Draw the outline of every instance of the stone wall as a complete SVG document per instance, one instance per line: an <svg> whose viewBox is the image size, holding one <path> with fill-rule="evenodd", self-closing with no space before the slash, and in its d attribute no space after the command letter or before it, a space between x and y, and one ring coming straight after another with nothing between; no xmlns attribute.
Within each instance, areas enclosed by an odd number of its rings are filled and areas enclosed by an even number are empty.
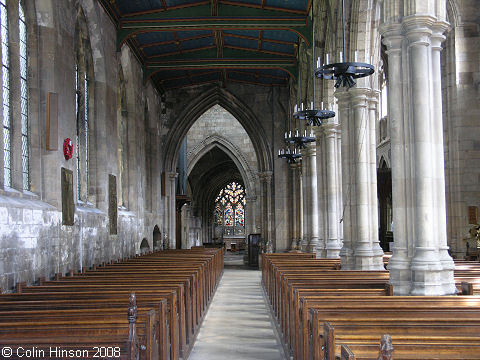
<svg viewBox="0 0 480 360"><path fill-rule="evenodd" d="M0 186L0 286L2 291L10 291L17 282L25 281L31 283L43 276L49 278L55 274L83 268L99 263L139 253L141 238L147 238L152 249L153 228L157 224L163 233L163 207L160 195L160 183L161 161L151 161L152 186L147 190L146 169L147 164L145 151L153 151L153 159L161 159L162 143L157 140L161 133L159 96L150 83L144 84L140 65L127 46L119 53L116 48L116 27L96 0L26 2L29 58L29 109L31 137L31 191L23 191L15 180L10 187ZM74 35L77 11L76 3L81 6L86 20L92 55L94 76L89 109L91 123L88 198L86 204L75 201L74 226L62 225L61 167L73 171L74 200L76 184L76 158L66 161L63 156L63 141L67 137L75 141L76 133L75 104ZM118 234L109 234L108 201L108 173L118 177L117 150L119 145L117 133L117 97L118 73L120 63L127 83L128 169L128 199L126 207L118 210ZM46 151L45 138L46 99L49 92L58 94L58 127L57 150ZM145 125L153 138L151 150L145 148ZM152 198L150 209L144 210L148 198ZM147 125L144 116L145 107L149 112ZM18 149L13 148L13 156L18 156Z"/></svg>

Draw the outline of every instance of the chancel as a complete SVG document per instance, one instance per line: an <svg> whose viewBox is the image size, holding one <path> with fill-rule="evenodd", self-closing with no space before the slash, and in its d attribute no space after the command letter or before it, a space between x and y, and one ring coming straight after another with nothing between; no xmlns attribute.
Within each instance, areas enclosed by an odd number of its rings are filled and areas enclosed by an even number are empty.
<svg viewBox="0 0 480 360"><path fill-rule="evenodd" d="M1 358L119 358L127 360L228 359L480 359L480 235L478 213L480 202L480 14L477 0L0 0L0 120L0 348Z"/></svg>

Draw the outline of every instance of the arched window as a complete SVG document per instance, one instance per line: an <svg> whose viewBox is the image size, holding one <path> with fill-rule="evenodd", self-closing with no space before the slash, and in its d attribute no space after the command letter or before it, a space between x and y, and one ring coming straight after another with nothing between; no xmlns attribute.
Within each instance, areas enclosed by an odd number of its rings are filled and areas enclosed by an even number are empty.
<svg viewBox="0 0 480 360"><path fill-rule="evenodd" d="M89 173L90 153L90 131L91 127L90 120L90 105L91 97L90 95L93 84L93 63L87 26L85 17L81 7L78 11L75 33L75 87L76 109L76 139L77 161L77 200L84 202L88 202Z"/></svg>
<svg viewBox="0 0 480 360"><path fill-rule="evenodd" d="M128 114L127 107L127 103L125 81L122 67L120 67L118 74L117 103L117 131L118 145L117 149L118 173L118 207L127 208L128 192L128 158L127 121Z"/></svg>
<svg viewBox="0 0 480 360"><path fill-rule="evenodd" d="M220 191L215 200L215 209L214 213L215 225L218 227L223 227L223 234L228 236L237 235L244 235L245 231L245 210L244 208L246 203L245 192L243 186L236 182L232 182Z"/></svg>
<svg viewBox="0 0 480 360"><path fill-rule="evenodd" d="M12 179L12 165L11 140L12 132L11 115L10 92L10 61L8 14L6 4L6 0L0 0L0 28L1 46L2 78L2 91L3 127L3 141L4 145L3 154L3 165L4 169L3 173L4 181L4 186L10 187Z"/></svg>
<svg viewBox="0 0 480 360"><path fill-rule="evenodd" d="M29 125L28 102L28 66L27 43L27 27L23 5L21 0L19 2L19 46L20 80L20 103L22 150L22 164L23 186L23 190L30 190L30 174L29 137Z"/></svg>

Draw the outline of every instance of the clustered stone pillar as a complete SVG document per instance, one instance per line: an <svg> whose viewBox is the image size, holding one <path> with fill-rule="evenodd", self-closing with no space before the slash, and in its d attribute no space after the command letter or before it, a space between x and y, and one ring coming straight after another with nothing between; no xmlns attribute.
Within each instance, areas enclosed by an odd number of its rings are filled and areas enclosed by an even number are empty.
<svg viewBox="0 0 480 360"><path fill-rule="evenodd" d="M264 239L266 243L266 252L271 254L274 250L274 246L272 236L273 236L272 219L273 210L272 207L272 188L271 190L273 173L272 171L265 171L258 174L261 185L262 193L262 232Z"/></svg>
<svg viewBox="0 0 480 360"><path fill-rule="evenodd" d="M310 226L312 209L311 208L311 202L310 200L312 196L310 176L310 172L311 160L310 162L311 152L308 144L307 147L301 150L302 156L302 160L301 164L302 168L302 228L302 235L300 246L300 251L307 252L311 237L311 230Z"/></svg>
<svg viewBox="0 0 480 360"><path fill-rule="evenodd" d="M309 226L310 240L308 248L308 252L316 253L317 257L325 257L324 249L325 247L319 236L320 231L319 224L319 203L317 181L317 165L316 144L314 143L310 145L309 151L310 155L308 161L309 161L308 170L308 177L311 194L311 197L306 201L309 201L310 214L309 215Z"/></svg>
<svg viewBox="0 0 480 360"><path fill-rule="evenodd" d="M340 177L338 171L340 161L337 142L338 142L339 125L334 123L328 123L322 126L325 142L326 164L325 170L326 174L325 180L326 194L326 213L327 231L325 247L327 258L339 258L341 249L340 228L340 215L339 211L341 203L341 188Z"/></svg>
<svg viewBox="0 0 480 360"><path fill-rule="evenodd" d="M298 250L299 233L300 223L299 219L300 209L299 203L300 197L300 189L299 172L298 167L301 166L297 163L291 163L290 166L291 181L292 191L292 211L291 226L292 226L290 250Z"/></svg>
<svg viewBox="0 0 480 360"><path fill-rule="evenodd" d="M343 247L340 253L342 269L369 270L383 270L383 252L379 245L378 237L376 183L376 170L372 169L371 162L376 157L375 146L371 144L372 139L371 132L375 133L375 120L369 116L368 106L371 95L371 89L358 87L347 91L337 91L335 96L339 99L340 119L342 130L342 168L344 172L343 191L343 200L346 207L343 220L345 233L345 237Z"/></svg>
<svg viewBox="0 0 480 360"><path fill-rule="evenodd" d="M169 193L168 202L168 233L169 249L176 249L176 180L179 173L173 172L168 174L169 180L169 188L168 195Z"/></svg>
<svg viewBox="0 0 480 360"><path fill-rule="evenodd" d="M415 11L421 11L412 6L413 14L401 18L391 13L394 9L385 6L384 21L380 29L387 51L389 64L388 71L389 111L392 151L392 188L393 192L394 250L389 264L390 281L394 286L394 293L400 295L441 295L454 294L456 290L453 275L453 261L447 251L444 160L440 73L440 50L447 24L434 15L415 15Z"/></svg>

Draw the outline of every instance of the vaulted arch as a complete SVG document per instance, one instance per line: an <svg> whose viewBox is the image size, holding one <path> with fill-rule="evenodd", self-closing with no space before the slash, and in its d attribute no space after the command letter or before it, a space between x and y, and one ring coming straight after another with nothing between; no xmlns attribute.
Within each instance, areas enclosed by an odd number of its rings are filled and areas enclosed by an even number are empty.
<svg viewBox="0 0 480 360"><path fill-rule="evenodd" d="M219 135L212 135L205 139L196 147L191 151L192 155L189 159L187 166L187 177L194 167L203 156L216 147L217 147L228 155L233 161L239 170L244 181L247 193L251 194L255 194L255 175L247 160L238 147L225 138Z"/></svg>
<svg viewBox="0 0 480 360"><path fill-rule="evenodd" d="M267 137L265 131L256 117L250 109L239 99L225 89L216 87L208 91L191 103L186 108L181 114L178 121L168 134L165 149L165 155L164 162L166 171L174 171L179 150L183 139L194 122L206 111L213 106L218 104L232 114L240 123L246 131L253 144L257 158L259 171L271 171L273 168L273 161L271 148L267 141Z"/></svg>

